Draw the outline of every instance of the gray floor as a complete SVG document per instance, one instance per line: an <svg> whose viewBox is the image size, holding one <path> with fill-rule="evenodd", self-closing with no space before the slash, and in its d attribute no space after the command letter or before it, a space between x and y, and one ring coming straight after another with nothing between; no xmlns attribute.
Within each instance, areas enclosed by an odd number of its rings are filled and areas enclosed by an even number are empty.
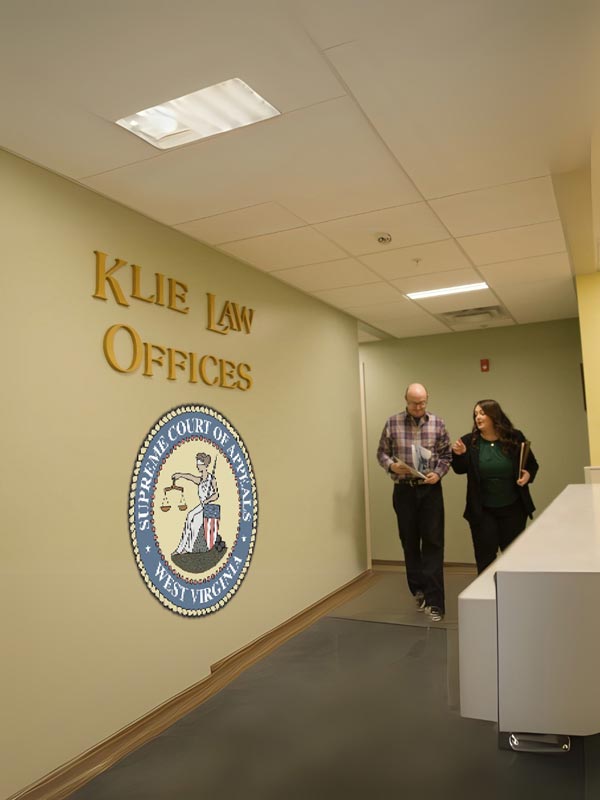
<svg viewBox="0 0 600 800"><path fill-rule="evenodd" d="M330 616L374 622L386 622L396 624L439 627L456 629L458 625L458 594L476 578L475 570L446 569L445 574L446 608L443 622L433 624L429 617L416 609L413 597L408 590L404 567L388 567L377 571L378 580L369 590L336 608Z"/></svg>
<svg viewBox="0 0 600 800"><path fill-rule="evenodd" d="M386 623L326 617L282 646L170 729L71 796L76 800L162 800L213 797L223 800L282 800L306 800L403 798L424 800L485 798L589 800L600 795L592 790L586 770L583 740L575 739L573 751L565 756L537 756L498 750L495 725L461 718L458 710L457 631L450 628Z"/></svg>

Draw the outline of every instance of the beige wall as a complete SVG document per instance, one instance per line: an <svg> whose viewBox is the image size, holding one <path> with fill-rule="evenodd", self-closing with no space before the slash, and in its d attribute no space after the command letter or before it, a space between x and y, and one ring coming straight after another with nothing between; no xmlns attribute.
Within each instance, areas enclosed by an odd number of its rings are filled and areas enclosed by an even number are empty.
<svg viewBox="0 0 600 800"><path fill-rule="evenodd" d="M387 417L404 408L403 394L410 381L423 381L430 391L430 410L444 418L453 439L472 429L472 407L477 400L490 397L499 401L515 426L524 431L541 466L531 491L539 514L568 483L583 483L583 467L589 463L586 420L580 371L581 353L577 319L368 344L360 348L365 370L372 544L372 556L376 559L402 559L391 501L392 483L377 463L375 455L380 434ZM462 518L465 495L465 477L449 473L443 483L446 512L446 562L474 562L468 526ZM490 359L490 371L482 374L479 363L482 358Z"/></svg>
<svg viewBox="0 0 600 800"><path fill-rule="evenodd" d="M9 795L69 760L208 674L211 665L346 583L366 568L356 327L353 320L252 269L47 172L0 151L0 225L2 230L3 442L0 480L3 515L3 555L0 565L3 606L2 761L0 796ZM169 408L191 402L209 404L229 418L245 440L257 478L260 512L256 547L250 569L239 591L220 612L205 617L183 618L163 608L145 587L132 556L127 517L129 482L138 449L152 424ZM245 392L119 372L109 368L102 351L103 332L117 321L133 326L144 340L252 364L253 389ZM186 316L135 300L128 309L93 298L95 248L138 264L150 275L158 271L188 284L192 313ZM205 292L255 308L252 333L223 336L206 331Z"/></svg>
<svg viewBox="0 0 600 800"><path fill-rule="evenodd" d="M577 277L577 289L582 348L584 358L585 370L584 368L588 411L589 441L591 464L596 466L600 464L600 355L599 351L600 333L600 315L598 311L600 307L600 276L597 272L589 275L581 275Z"/></svg>

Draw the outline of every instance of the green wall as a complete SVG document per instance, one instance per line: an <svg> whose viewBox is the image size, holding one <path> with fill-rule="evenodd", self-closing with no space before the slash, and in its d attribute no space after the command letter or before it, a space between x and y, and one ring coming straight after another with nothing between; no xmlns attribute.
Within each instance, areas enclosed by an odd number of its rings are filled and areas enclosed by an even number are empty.
<svg viewBox="0 0 600 800"><path fill-rule="evenodd" d="M355 320L251 268L44 170L0 151L1 325L3 345L1 499L3 542L0 576L3 610L3 654L0 796L8 796L65 763L209 674L211 664L236 651L345 584L367 568L356 325ZM151 426L165 411L186 403L208 404L228 418L243 437L253 463L259 498L258 534L253 559L243 584L223 609L206 617L183 618L163 608L144 585L133 557L128 526L128 489L137 452ZM105 331L118 322L135 328L143 340L251 365L254 384L250 392L167 379L162 370L153 377L118 373L108 365L101 346ZM188 284L191 313L186 315L137 300L126 307L94 298L95 249L140 265L147 277L159 272ZM255 309L252 333L217 334L206 330L206 292Z"/></svg>
<svg viewBox="0 0 600 800"><path fill-rule="evenodd" d="M380 434L387 417L404 408L404 390L411 381L423 382L429 390L431 411L443 417L453 440L471 429L473 405L480 399L493 398L499 401L515 426L524 431L540 464L540 470L531 490L539 514L568 483L584 483L583 467L590 463L581 374L581 349L577 319L559 321L373 343L361 346L360 353L365 375L372 552L373 559L403 559L391 502L392 483L377 463L375 455ZM462 518L465 494L465 477L450 472L443 482L446 512L446 562L474 562L468 526ZM490 359L490 372L479 371L482 358Z"/></svg>

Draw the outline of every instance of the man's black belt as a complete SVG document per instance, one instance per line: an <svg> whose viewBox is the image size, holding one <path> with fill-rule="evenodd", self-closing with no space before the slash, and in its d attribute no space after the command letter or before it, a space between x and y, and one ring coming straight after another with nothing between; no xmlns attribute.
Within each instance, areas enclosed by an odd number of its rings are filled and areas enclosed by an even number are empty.
<svg viewBox="0 0 600 800"><path fill-rule="evenodd" d="M402 479L397 482L399 486L400 485L413 487L417 486L424 485L424 479L410 479Z"/></svg>

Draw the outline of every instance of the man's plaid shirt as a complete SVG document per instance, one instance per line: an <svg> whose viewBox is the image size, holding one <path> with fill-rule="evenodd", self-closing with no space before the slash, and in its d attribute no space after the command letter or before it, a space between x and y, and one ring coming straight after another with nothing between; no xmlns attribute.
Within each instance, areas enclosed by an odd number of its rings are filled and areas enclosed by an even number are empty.
<svg viewBox="0 0 600 800"><path fill-rule="evenodd" d="M395 482L402 478L388 471L394 456L414 467L412 456L411 445L418 444L432 452L428 470L437 473L441 478L448 472L452 457L450 439L443 420L435 415L428 412L422 417L417 420L405 411L388 418L381 435L377 452L377 457L380 464Z"/></svg>

